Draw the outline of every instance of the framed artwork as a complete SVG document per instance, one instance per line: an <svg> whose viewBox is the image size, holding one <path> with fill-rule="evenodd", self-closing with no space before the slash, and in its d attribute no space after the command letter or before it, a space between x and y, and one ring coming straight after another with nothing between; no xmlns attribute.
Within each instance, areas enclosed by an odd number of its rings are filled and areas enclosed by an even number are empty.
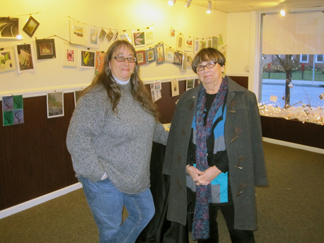
<svg viewBox="0 0 324 243"><path fill-rule="evenodd" d="M132 34L134 47L141 47L145 46L146 43L145 38L145 32L143 31L133 31L133 33Z"/></svg>
<svg viewBox="0 0 324 243"><path fill-rule="evenodd" d="M218 49L218 38L216 37L212 37L212 46L210 47L217 49Z"/></svg>
<svg viewBox="0 0 324 243"><path fill-rule="evenodd" d="M175 29L171 28L170 29L170 37L175 37Z"/></svg>
<svg viewBox="0 0 324 243"><path fill-rule="evenodd" d="M105 54L107 54L103 51L96 51L95 56L95 75L97 75L102 72L104 66L104 62Z"/></svg>
<svg viewBox="0 0 324 243"><path fill-rule="evenodd" d="M2 97L2 108L3 122L3 126L8 126L12 125L23 124L24 122L23 98L23 96L21 95L16 95L14 96L8 96Z"/></svg>
<svg viewBox="0 0 324 243"><path fill-rule="evenodd" d="M157 44L155 47L156 51L156 57L157 55L156 62L159 65L164 63L165 61L164 49L164 45L163 43L159 43L161 44Z"/></svg>
<svg viewBox="0 0 324 243"><path fill-rule="evenodd" d="M162 88L161 81L157 81L153 84L155 85L154 89L155 87L155 90L162 90Z"/></svg>
<svg viewBox="0 0 324 243"><path fill-rule="evenodd" d="M199 39L195 39L194 42L194 53L197 53L199 50Z"/></svg>
<svg viewBox="0 0 324 243"><path fill-rule="evenodd" d="M170 63L174 63L174 49L173 51L171 48L167 49L166 49L165 53L166 51L165 57L165 61Z"/></svg>
<svg viewBox="0 0 324 243"><path fill-rule="evenodd" d="M207 41L203 39L199 41L199 50L204 49L202 48L207 48Z"/></svg>
<svg viewBox="0 0 324 243"><path fill-rule="evenodd" d="M194 88L195 82L195 80L193 79L187 79L186 82L186 90L188 90Z"/></svg>
<svg viewBox="0 0 324 243"><path fill-rule="evenodd" d="M173 79L172 81L171 79L171 89L172 97L180 95L179 94L179 84L177 79Z"/></svg>
<svg viewBox="0 0 324 243"><path fill-rule="evenodd" d="M213 39L209 38L207 40L207 47L212 47L212 40Z"/></svg>
<svg viewBox="0 0 324 243"><path fill-rule="evenodd" d="M143 50L139 50L141 51L136 51L136 56L138 65L145 65L146 63L146 58L145 51Z"/></svg>
<svg viewBox="0 0 324 243"><path fill-rule="evenodd" d="M193 56L191 54L187 54L187 68L191 68L192 66Z"/></svg>
<svg viewBox="0 0 324 243"><path fill-rule="evenodd" d="M0 51L0 73L2 72L11 71L16 69L16 62L15 58L14 49L12 48L5 48L1 50Z"/></svg>
<svg viewBox="0 0 324 243"><path fill-rule="evenodd" d="M31 37L33 36L40 24L38 21L31 16L30 16L26 24L24 25L23 30L25 33Z"/></svg>
<svg viewBox="0 0 324 243"><path fill-rule="evenodd" d="M3 38L16 39L16 36L19 35L19 18L1 17L0 18L0 23L1 29L0 34L0 38Z"/></svg>
<svg viewBox="0 0 324 243"><path fill-rule="evenodd" d="M105 30L103 29L102 28L99 34L99 39L102 41L104 41L104 39L107 34Z"/></svg>
<svg viewBox="0 0 324 243"><path fill-rule="evenodd" d="M74 47L70 46L72 45L66 44L64 42L63 46L63 50L62 61L63 66L77 67L78 65L78 49Z"/></svg>
<svg viewBox="0 0 324 243"><path fill-rule="evenodd" d="M95 48L95 49L99 48L99 28L92 26L88 26L88 31L87 29L88 35L87 42L87 46L91 48Z"/></svg>
<svg viewBox="0 0 324 243"><path fill-rule="evenodd" d="M37 56L38 60L43 59L49 59L56 58L55 43L54 39L36 39L36 44Z"/></svg>
<svg viewBox="0 0 324 243"><path fill-rule="evenodd" d="M108 42L112 41L112 40L114 36L114 34L111 30L107 33L106 38Z"/></svg>
<svg viewBox="0 0 324 243"><path fill-rule="evenodd" d="M186 71L187 69L187 55L188 54L184 53L182 55L181 67L181 71Z"/></svg>
<svg viewBox="0 0 324 243"><path fill-rule="evenodd" d="M182 56L184 55L179 52L174 52L174 60L173 64L177 65L181 65L182 63Z"/></svg>
<svg viewBox="0 0 324 243"><path fill-rule="evenodd" d="M185 40L185 44L184 51L189 52L193 52L193 39L191 38L186 38Z"/></svg>
<svg viewBox="0 0 324 243"><path fill-rule="evenodd" d="M131 37L130 36L127 32L123 31L124 32L120 34L119 37L120 40L126 40L131 43L132 43Z"/></svg>
<svg viewBox="0 0 324 243"><path fill-rule="evenodd" d="M156 59L155 48L150 48L145 51L146 61L147 63L151 63L156 61Z"/></svg>
<svg viewBox="0 0 324 243"><path fill-rule="evenodd" d="M176 49L180 51L182 51L184 48L184 36L183 36L180 34L179 34L176 39Z"/></svg>
<svg viewBox="0 0 324 243"><path fill-rule="evenodd" d="M80 50L80 66L83 68L94 68L95 66L95 53L94 51L84 50Z"/></svg>
<svg viewBox="0 0 324 243"><path fill-rule="evenodd" d="M70 19L69 24L70 43L79 45L86 46L87 44L87 25L76 21L71 20Z"/></svg>
<svg viewBox="0 0 324 243"><path fill-rule="evenodd" d="M153 32L154 31L149 30L145 32L145 35L146 45L150 45L154 43Z"/></svg>
<svg viewBox="0 0 324 243"><path fill-rule="evenodd" d="M18 61L18 71L19 73L27 71L34 71L35 67L34 64L34 60L32 48L31 44L21 44L16 46L16 58Z"/></svg>
<svg viewBox="0 0 324 243"><path fill-rule="evenodd" d="M118 39L119 32L117 31L119 30L117 30L114 35L113 40L114 41Z"/></svg>
<svg viewBox="0 0 324 243"><path fill-rule="evenodd" d="M64 99L63 92L55 92L53 93L48 93L47 96L47 117L50 118L59 117L64 116Z"/></svg>

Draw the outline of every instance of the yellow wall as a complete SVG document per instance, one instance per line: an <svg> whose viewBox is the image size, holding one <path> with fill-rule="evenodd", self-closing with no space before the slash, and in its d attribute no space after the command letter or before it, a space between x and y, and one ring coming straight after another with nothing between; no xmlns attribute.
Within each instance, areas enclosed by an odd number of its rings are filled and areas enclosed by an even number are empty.
<svg viewBox="0 0 324 243"><path fill-rule="evenodd" d="M172 26L178 33L197 38L205 38L222 35L226 44L227 38L227 13L215 11L208 15L205 8L199 7L192 4L189 8L184 8L183 3L178 2L172 7L168 5L166 0L65 0L27 0L3 0L0 12L0 17L20 17L20 32L23 36L24 40L6 40L0 39L0 47L15 46L16 44L31 43L34 49L36 71L20 73L13 71L0 73L0 96L15 94L23 94L32 96L46 92L72 90L87 86L91 81L94 75L94 70L62 66L62 54L64 39L69 40L69 16L81 22L100 27L131 31L154 24L154 43L162 41L168 46L175 47L176 39L169 36L169 30ZM141 67L141 76L144 81L195 76L191 69L182 72L178 66L168 63L157 66L155 62ZM56 35L62 38L54 37L56 46L56 59L46 60L37 60L35 48L35 36L39 39L50 37ZM22 29L31 12L34 18L41 24L32 38L25 34ZM100 45L100 50L106 51L110 44L105 41Z"/></svg>

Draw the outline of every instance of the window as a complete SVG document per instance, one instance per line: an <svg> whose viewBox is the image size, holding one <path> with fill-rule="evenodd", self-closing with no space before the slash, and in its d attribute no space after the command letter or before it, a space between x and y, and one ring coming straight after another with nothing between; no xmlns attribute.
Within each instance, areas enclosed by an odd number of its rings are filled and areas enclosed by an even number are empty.
<svg viewBox="0 0 324 243"><path fill-rule="evenodd" d="M315 63L324 63L324 59L323 55L316 55Z"/></svg>
<svg viewBox="0 0 324 243"><path fill-rule="evenodd" d="M300 62L303 63L308 63L309 61L309 55L300 55Z"/></svg>

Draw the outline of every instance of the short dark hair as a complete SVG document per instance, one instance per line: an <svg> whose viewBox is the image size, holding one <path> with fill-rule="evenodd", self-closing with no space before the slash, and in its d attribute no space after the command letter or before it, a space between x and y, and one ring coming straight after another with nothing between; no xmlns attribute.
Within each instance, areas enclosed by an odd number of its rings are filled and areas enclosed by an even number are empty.
<svg viewBox="0 0 324 243"><path fill-rule="evenodd" d="M199 51L194 58L192 64L192 69L196 74L197 72L197 70L196 69L199 63L207 61L213 61L217 63L221 66L224 66L226 61L226 60L223 54L219 51L214 48L204 48Z"/></svg>

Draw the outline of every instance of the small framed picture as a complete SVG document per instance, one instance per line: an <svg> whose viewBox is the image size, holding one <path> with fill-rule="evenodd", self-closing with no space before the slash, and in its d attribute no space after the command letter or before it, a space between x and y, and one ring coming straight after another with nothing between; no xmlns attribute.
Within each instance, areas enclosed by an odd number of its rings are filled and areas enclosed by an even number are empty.
<svg viewBox="0 0 324 243"><path fill-rule="evenodd" d="M48 93L47 96L47 116L48 118L52 118L57 117L64 116L64 99L63 92L54 92L52 93Z"/></svg>
<svg viewBox="0 0 324 243"><path fill-rule="evenodd" d="M155 91L156 90L162 90L162 88L161 81L156 81L154 84Z"/></svg>
<svg viewBox="0 0 324 243"><path fill-rule="evenodd" d="M112 40L114 36L114 34L111 30L107 33L106 38L108 42L112 41Z"/></svg>
<svg viewBox="0 0 324 243"><path fill-rule="evenodd" d="M125 31L123 31L123 32L119 34L119 39L121 40L125 40L131 43L132 43L131 36L132 35L130 35Z"/></svg>
<svg viewBox="0 0 324 243"><path fill-rule="evenodd" d="M167 48L165 52L166 52L165 57L165 61L170 63L174 63L174 50L170 49L172 48Z"/></svg>
<svg viewBox="0 0 324 243"><path fill-rule="evenodd" d="M170 37L175 37L175 28L174 30L171 26L170 31Z"/></svg>
<svg viewBox="0 0 324 243"><path fill-rule="evenodd" d="M0 17L0 23L1 29L0 34L0 38L11 39L17 39L16 36L19 35L19 18L4 17ZM4 7L3 5L2 7Z"/></svg>
<svg viewBox="0 0 324 243"><path fill-rule="evenodd" d="M212 47L212 38L208 38L207 41L207 47Z"/></svg>
<svg viewBox="0 0 324 243"><path fill-rule="evenodd" d="M211 47L215 49L218 49L218 38L216 37L212 37L212 46Z"/></svg>
<svg viewBox="0 0 324 243"><path fill-rule="evenodd" d="M164 49L164 45L162 42L161 44L157 44L155 47L156 51L156 57L157 55L156 62L159 65L164 63L165 61Z"/></svg>
<svg viewBox="0 0 324 243"><path fill-rule="evenodd" d="M16 58L18 62L18 71L19 73L29 71L35 71L34 60L33 52L31 44L21 44L16 46Z"/></svg>
<svg viewBox="0 0 324 243"><path fill-rule="evenodd" d="M187 52L193 52L193 39L191 38L186 38L185 41L185 46L184 50Z"/></svg>
<svg viewBox="0 0 324 243"><path fill-rule="evenodd" d="M78 65L78 50L77 48L65 43L63 45L62 62L63 66L77 67Z"/></svg>
<svg viewBox="0 0 324 243"><path fill-rule="evenodd" d="M4 49L0 51L0 73L2 72L11 71L16 69L16 60L13 48L4 48Z"/></svg>
<svg viewBox="0 0 324 243"><path fill-rule="evenodd" d="M182 58L183 54L179 52L174 52L174 60L173 64L177 65L181 65L182 63Z"/></svg>
<svg viewBox="0 0 324 243"><path fill-rule="evenodd" d="M147 63L151 63L156 61L156 57L155 48L150 48L145 51L146 61Z"/></svg>
<svg viewBox="0 0 324 243"><path fill-rule="evenodd" d="M147 30L145 33L145 35L146 45L150 45L154 43L154 39L153 32L152 30Z"/></svg>
<svg viewBox="0 0 324 243"><path fill-rule="evenodd" d="M186 90L188 90L194 88L195 82L195 80L193 79L187 79L186 82Z"/></svg>
<svg viewBox="0 0 324 243"><path fill-rule="evenodd" d="M38 21L31 16L30 16L27 22L23 28L23 31L28 35L31 37L33 36L40 24Z"/></svg>
<svg viewBox="0 0 324 243"><path fill-rule="evenodd" d="M69 31L70 37L70 43L79 45L86 46L87 44L87 25L73 20L70 20L69 27L70 27Z"/></svg>
<svg viewBox="0 0 324 243"><path fill-rule="evenodd" d="M203 39L202 38L199 42L199 50L204 49L202 48L207 48L207 40Z"/></svg>
<svg viewBox="0 0 324 243"><path fill-rule="evenodd" d="M142 47L146 45L145 36L145 32L143 31L133 31L133 43L135 47Z"/></svg>
<svg viewBox="0 0 324 243"><path fill-rule="evenodd" d="M103 71L104 64L104 60L106 53L103 51L96 51L95 54L95 75L97 75Z"/></svg>
<svg viewBox="0 0 324 243"><path fill-rule="evenodd" d="M136 56L138 65L145 65L146 63L146 58L145 51L143 50L139 50L141 51L136 51Z"/></svg>
<svg viewBox="0 0 324 243"><path fill-rule="evenodd" d="M171 79L171 89L172 97L180 95L179 94L179 84L177 79L173 79L172 81Z"/></svg>
<svg viewBox="0 0 324 243"><path fill-rule="evenodd" d="M187 68L191 68L192 66L193 56L191 54L187 54Z"/></svg>
<svg viewBox="0 0 324 243"><path fill-rule="evenodd" d="M94 51L84 50L80 50L80 66L83 68L94 68L95 66L95 53Z"/></svg>
<svg viewBox="0 0 324 243"><path fill-rule="evenodd" d="M183 36L180 34L179 34L176 39L176 49L180 51L183 51L184 49L184 36Z"/></svg>
<svg viewBox="0 0 324 243"><path fill-rule="evenodd" d="M88 31L87 29L88 33L87 44L88 47L98 49L99 47L99 30L100 32L99 28L92 26L88 26Z"/></svg>
<svg viewBox="0 0 324 243"><path fill-rule="evenodd" d="M49 59L56 58L55 43L54 39L36 39L36 44L37 56L38 60L43 59Z"/></svg>
<svg viewBox="0 0 324 243"><path fill-rule="evenodd" d="M99 39L102 41L104 41L104 39L107 34L105 30L103 29L102 28L99 34Z"/></svg>
<svg viewBox="0 0 324 243"><path fill-rule="evenodd" d="M199 39L195 39L194 42L194 53L196 53L200 50L199 47Z"/></svg>

